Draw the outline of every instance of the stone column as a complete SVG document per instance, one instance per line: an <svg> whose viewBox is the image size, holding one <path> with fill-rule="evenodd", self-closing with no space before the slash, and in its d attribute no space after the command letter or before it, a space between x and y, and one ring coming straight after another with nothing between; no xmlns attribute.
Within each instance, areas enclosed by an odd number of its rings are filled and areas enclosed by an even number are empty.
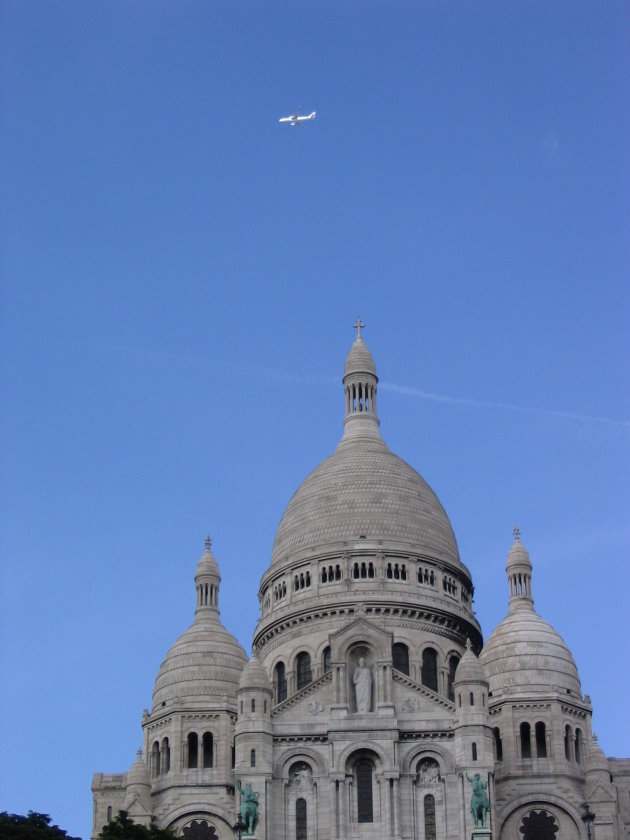
<svg viewBox="0 0 630 840"><path fill-rule="evenodd" d="M400 837L400 800L399 779L395 777L392 781L393 808L394 814L394 837Z"/></svg>

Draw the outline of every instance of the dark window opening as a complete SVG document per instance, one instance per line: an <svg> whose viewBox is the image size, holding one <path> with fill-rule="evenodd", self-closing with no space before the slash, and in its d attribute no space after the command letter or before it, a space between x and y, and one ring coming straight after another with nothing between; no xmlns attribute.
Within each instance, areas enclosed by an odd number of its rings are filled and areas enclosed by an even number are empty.
<svg viewBox="0 0 630 840"><path fill-rule="evenodd" d="M545 723L538 721L535 726L536 753L538 758L543 758L547 757L546 734L546 728Z"/></svg>
<svg viewBox="0 0 630 840"><path fill-rule="evenodd" d="M529 723L521 723L520 728L521 759L531 759L531 742L530 738L531 730Z"/></svg>
<svg viewBox="0 0 630 840"><path fill-rule="evenodd" d="M203 746L203 768L213 768L213 737L211 733L207 732L203 734L202 742Z"/></svg>
<svg viewBox="0 0 630 840"><path fill-rule="evenodd" d="M407 675L410 675L409 656L408 647L402 643L395 643L392 647L393 668Z"/></svg>
<svg viewBox="0 0 630 840"><path fill-rule="evenodd" d="M281 662L276 665L275 670L276 696L278 704L279 703L287 699L287 685L285 668L284 664Z"/></svg>
<svg viewBox="0 0 630 840"><path fill-rule="evenodd" d="M324 673L331 672L331 649L329 645L324 649L323 656L323 667Z"/></svg>
<svg viewBox="0 0 630 840"><path fill-rule="evenodd" d="M460 659L456 656L451 656L449 660L449 668L447 680L447 693L448 699L454 702L454 692L453 685L455 678L455 673Z"/></svg>
<svg viewBox="0 0 630 840"><path fill-rule="evenodd" d="M253 748L250 752L250 766L255 768L256 764L256 752Z"/></svg>
<svg viewBox="0 0 630 840"><path fill-rule="evenodd" d="M435 649L428 648L423 651L421 673L421 681L423 685L432 690L437 692L438 688L437 667L437 655Z"/></svg>
<svg viewBox="0 0 630 840"><path fill-rule="evenodd" d="M357 802L357 821L360 823L373 823L372 775L373 769L369 761L364 760L359 762L356 766Z"/></svg>
<svg viewBox="0 0 630 840"><path fill-rule="evenodd" d="M312 680L311 664L310 655L305 652L301 652L297 658L297 689L299 690L309 684Z"/></svg>
<svg viewBox="0 0 630 840"><path fill-rule="evenodd" d="M198 737L196 733L189 733L187 739L187 744L188 760L187 764L188 768L197 768L198 762Z"/></svg>
<svg viewBox="0 0 630 840"><path fill-rule="evenodd" d="M436 826L435 803L435 798L430 794L424 797L424 822L425 836L426 840L436 840Z"/></svg>
<svg viewBox="0 0 630 840"><path fill-rule="evenodd" d="M494 738L494 745L495 757L497 761L503 761L502 746L502 742L499 728L494 728L493 732Z"/></svg>
<svg viewBox="0 0 630 840"><path fill-rule="evenodd" d="M305 799L300 798L296 800L296 840L307 840L307 804Z"/></svg>

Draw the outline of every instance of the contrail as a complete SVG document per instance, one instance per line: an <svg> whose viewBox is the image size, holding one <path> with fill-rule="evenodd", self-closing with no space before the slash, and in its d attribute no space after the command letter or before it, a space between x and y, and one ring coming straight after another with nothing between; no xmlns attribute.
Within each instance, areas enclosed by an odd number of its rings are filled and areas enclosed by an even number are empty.
<svg viewBox="0 0 630 840"><path fill-rule="evenodd" d="M480 408L500 409L525 413L548 416L584 422L595 422L623 428L630 428L630 421L626 420L594 415L589 415L573 412L518 405L508 403L484 401L468 398L457 397L424 391L410 386L402 386L391 383L382 382L380 385L382 389L421 399L448 404L461 405Z"/></svg>
<svg viewBox="0 0 630 840"><path fill-rule="evenodd" d="M270 368L256 365L236 363L190 354L107 343L98 343L96 346L106 350L143 355L148 357L165 358L188 362L195 365L207 365L242 376L260 376L268 379L299 384L340 385L340 376L309 374L298 374L275 368ZM590 415L573 412L518 405L509 403L485 401L436 393L409 386L404 386L393 383L381 382L380 389L424 400L446 404L466 406L475 408L498 409L541 416L546 416L581 422L592 422L630 430L630 421L602 416Z"/></svg>

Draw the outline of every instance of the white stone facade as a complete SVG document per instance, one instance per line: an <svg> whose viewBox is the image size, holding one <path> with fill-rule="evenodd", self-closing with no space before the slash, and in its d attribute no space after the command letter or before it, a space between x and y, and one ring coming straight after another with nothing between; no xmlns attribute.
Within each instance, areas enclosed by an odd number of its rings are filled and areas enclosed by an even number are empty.
<svg viewBox="0 0 630 840"><path fill-rule="evenodd" d="M294 494L278 528L270 566L262 576L259 594L261 617L254 635L252 660L220 623L218 607L220 575L208 541L195 576L195 621L168 652L157 677L151 712L143 714L144 750L126 774L93 776L94 839L108 818L124 807L138 823L154 820L188 838L231 840L240 802L237 778L258 794L257 840L456 840L472 837L476 826L470 808L473 776L486 786L489 806L485 831L479 825L476 836L504 840L587 840L583 802L595 812L594 840L626 840L630 835L630 760L606 759L591 732L591 704L582 693L576 665L561 638L533 609L531 561L517 533L507 559L509 613L485 643L472 609L473 581L461 559L450 523L437 497L418 473L388 449L378 430L376 368L359 328L344 369L345 432L335 452L310 474Z"/></svg>

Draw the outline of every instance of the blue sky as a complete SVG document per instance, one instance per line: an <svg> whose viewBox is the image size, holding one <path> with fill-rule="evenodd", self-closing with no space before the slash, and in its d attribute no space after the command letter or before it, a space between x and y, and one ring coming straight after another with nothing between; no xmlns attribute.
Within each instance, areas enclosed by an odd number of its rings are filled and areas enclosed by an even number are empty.
<svg viewBox="0 0 630 840"><path fill-rule="evenodd" d="M383 438L430 482L451 518L461 553L476 585L475 606L486 638L507 611L505 560L516 522L533 561L535 607L567 641L594 706L593 728L608 755L629 756L627 641L630 635L625 579L630 540L630 406L628 374L630 167L630 8L622 2L317 2L7 2L2 5L2 410L2 766L0 809L45 811L72 834L90 837L92 772L128 770L141 739L140 719L164 653L193 618L193 573L208 532L222 572L222 620L248 651L258 614L257 589L281 514L303 477L336 447L344 414L340 375L359 314L381 378L379 408ZM276 122L299 105L318 119L300 130Z"/></svg>

